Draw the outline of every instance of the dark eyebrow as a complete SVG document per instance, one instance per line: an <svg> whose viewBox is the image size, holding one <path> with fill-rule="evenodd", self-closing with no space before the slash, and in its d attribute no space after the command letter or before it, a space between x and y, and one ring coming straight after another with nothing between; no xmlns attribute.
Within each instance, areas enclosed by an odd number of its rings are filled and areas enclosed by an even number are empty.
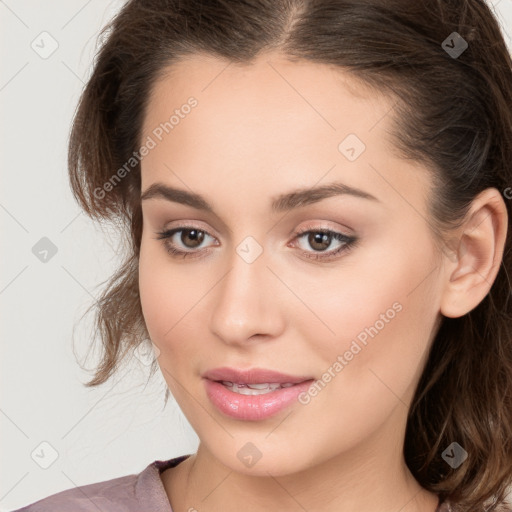
<svg viewBox="0 0 512 512"><path fill-rule="evenodd" d="M272 199L271 208L274 213L287 211L315 203L327 198L339 195L349 195L378 202L381 202L376 197L364 191L344 184L339 182L334 182L330 184L313 188L305 188L299 189L277 196ZM206 211L215 214L211 205L199 194L171 187L157 181L147 188L141 195L141 201L153 198L159 198L187 205L197 209Z"/></svg>

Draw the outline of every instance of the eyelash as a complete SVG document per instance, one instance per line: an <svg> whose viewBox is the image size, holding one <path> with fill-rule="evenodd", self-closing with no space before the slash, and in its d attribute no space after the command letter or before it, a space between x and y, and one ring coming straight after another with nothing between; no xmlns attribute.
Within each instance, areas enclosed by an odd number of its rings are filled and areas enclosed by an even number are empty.
<svg viewBox="0 0 512 512"><path fill-rule="evenodd" d="M312 233L330 235L333 239L344 243L338 249L312 254L308 251L302 251L306 258L317 260L331 260L341 253L345 253L352 249L358 243L358 237L350 236L331 230L322 228L317 229L307 229L300 231L294 233L295 238L300 238L306 234ZM198 231L212 237L205 231L193 226L182 226L168 230L157 232L156 240L164 240L163 244L168 253L172 256L185 258L190 257L198 257L196 253L209 252L208 250L202 250L182 251L172 246L168 240L176 233L183 231L192 230Z"/></svg>

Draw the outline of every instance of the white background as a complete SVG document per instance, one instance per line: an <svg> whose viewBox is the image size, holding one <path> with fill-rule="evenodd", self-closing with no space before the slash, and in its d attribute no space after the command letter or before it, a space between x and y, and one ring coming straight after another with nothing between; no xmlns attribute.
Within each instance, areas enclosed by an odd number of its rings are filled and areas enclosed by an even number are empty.
<svg viewBox="0 0 512 512"><path fill-rule="evenodd" d="M1 158L0 219L3 239L0 278L0 309L2 316L0 426L1 430L0 511L12 510L65 489L139 472L155 459L165 459L196 451L198 439L172 397L164 410L165 381L159 372L147 383L148 367L136 358L108 383L96 389L87 389L82 385L93 375L81 369L76 360L84 361L91 338L90 316L78 324L80 317L117 266L115 235L109 236L83 214L71 195L67 177L66 156L70 124L81 90L90 73L98 32L123 4L121 0L49 0L42 2L27 0L0 0L1 40L0 102L1 108ZM492 2L501 21L507 43L512 49L512 0L497 0ZM44 264L33 254L32 248L44 236L57 247L57 253ZM59 47L47 58L42 58L30 45L40 44L40 52L51 49L51 37ZM50 464L53 450L59 455L46 470L40 464ZM90 356L85 367L94 368L94 358ZM46 31L52 36L39 36Z"/></svg>

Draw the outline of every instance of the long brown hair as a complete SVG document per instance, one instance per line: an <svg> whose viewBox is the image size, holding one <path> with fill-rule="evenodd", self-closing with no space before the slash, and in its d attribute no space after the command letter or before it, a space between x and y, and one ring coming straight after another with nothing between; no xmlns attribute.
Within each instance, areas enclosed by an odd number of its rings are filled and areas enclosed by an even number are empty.
<svg viewBox="0 0 512 512"><path fill-rule="evenodd" d="M102 43L76 112L69 143L69 171L73 194L86 213L95 220L113 222L124 235L126 255L122 265L108 283L94 308L96 324L102 343L102 358L88 387L107 382L125 356L148 337L138 295L138 260L142 230L140 161L126 165L141 146L141 128L152 85L171 64L187 54L204 52L234 63L248 64L262 51L275 50L295 61L300 59L337 66L379 93L385 93L395 100L394 145L401 156L424 163L430 169L435 187L430 196L429 213L439 240L462 221L476 195L490 186L504 194L509 219L512 193L512 62L496 17L484 0L129 0L101 34ZM489 293L474 310L459 318L443 317L409 410L404 447L405 461L420 485L450 502L454 511L499 510L512 479L512 357L511 288L508 272L512 267L511 234L509 229L500 269ZM465 462L455 469L446 463L441 453L455 441L469 454Z"/></svg>

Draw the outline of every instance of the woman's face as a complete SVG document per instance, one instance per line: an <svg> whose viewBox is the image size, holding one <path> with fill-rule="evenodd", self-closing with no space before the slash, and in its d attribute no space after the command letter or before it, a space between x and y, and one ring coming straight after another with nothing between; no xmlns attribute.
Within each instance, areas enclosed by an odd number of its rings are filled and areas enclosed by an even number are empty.
<svg viewBox="0 0 512 512"><path fill-rule="evenodd" d="M352 465L371 459L374 467L400 458L408 408L438 322L442 276L427 218L427 202L430 179L425 167L396 157L389 138L394 102L358 86L343 71L313 63L291 63L272 53L243 68L211 57L194 56L173 66L171 72L156 84L146 112L142 141L148 148L142 162L142 194L157 184L181 191L166 195L155 193L142 200L143 230L140 257L140 294L145 321L167 385L207 451L225 466L244 473L281 475L305 469L341 454ZM219 367L272 370L308 380L299 397L291 388L254 397L232 391L203 377L206 372ZM214 388L225 408L220 410L206 391ZM341 193L343 185L361 193ZM179 230L161 240L158 233ZM170 249L186 252L187 257L170 253ZM284 396L294 396L282 408ZM339 188L324 189L335 182Z"/></svg>

